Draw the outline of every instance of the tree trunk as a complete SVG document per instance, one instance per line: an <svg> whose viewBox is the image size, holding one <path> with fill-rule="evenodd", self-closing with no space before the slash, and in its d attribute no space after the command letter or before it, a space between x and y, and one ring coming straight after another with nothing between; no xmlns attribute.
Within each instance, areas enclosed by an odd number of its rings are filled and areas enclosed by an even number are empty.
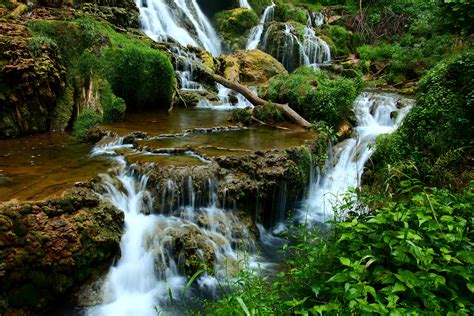
<svg viewBox="0 0 474 316"><path fill-rule="evenodd" d="M221 76L215 74L211 74L212 78L217 82L228 88L233 90L241 94L250 102L255 106L265 106L271 103L264 100L259 97L249 89L245 86L235 82L230 81ZM298 125L306 128L312 125L302 117L296 112L287 105L289 104L283 104L273 103L283 114L287 118L294 123Z"/></svg>

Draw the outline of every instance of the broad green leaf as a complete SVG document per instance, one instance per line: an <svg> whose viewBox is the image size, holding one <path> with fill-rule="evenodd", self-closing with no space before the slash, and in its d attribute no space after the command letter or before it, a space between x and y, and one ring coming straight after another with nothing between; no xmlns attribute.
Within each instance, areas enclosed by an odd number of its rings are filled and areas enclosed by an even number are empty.
<svg viewBox="0 0 474 316"><path fill-rule="evenodd" d="M339 259L342 265L347 266L351 267L349 266L351 266L351 262L349 258L343 257L339 257Z"/></svg>

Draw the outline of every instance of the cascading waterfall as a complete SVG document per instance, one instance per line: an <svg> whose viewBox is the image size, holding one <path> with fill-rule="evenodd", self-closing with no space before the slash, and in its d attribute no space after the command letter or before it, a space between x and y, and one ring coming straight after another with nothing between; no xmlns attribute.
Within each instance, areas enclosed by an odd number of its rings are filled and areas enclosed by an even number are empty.
<svg viewBox="0 0 474 316"><path fill-rule="evenodd" d="M239 0L239 4L241 8L246 8L250 10L252 10L252 8L247 0Z"/></svg>
<svg viewBox="0 0 474 316"><path fill-rule="evenodd" d="M308 12L308 15L307 26L312 27L318 27L323 25L325 21L325 18L323 13L319 12Z"/></svg>
<svg viewBox="0 0 474 316"><path fill-rule="evenodd" d="M103 197L125 213L125 230L120 244L121 257L115 265L111 267L102 289L103 303L88 309L85 314L93 316L107 315L137 315L152 316L159 312L166 314L180 310L184 313L183 301L179 299L170 307L170 297L186 299L183 292L187 281L183 268L188 255L185 243L190 242L196 250L194 260L209 264L213 270L212 276L204 272L195 280L200 293L209 296L215 296L218 284L223 282L230 272L237 272L244 259L255 269L270 266L255 255L256 242L250 233L248 227L243 224L232 210L224 210L218 205L225 205L227 201L219 201L217 197L217 183L212 179L208 180L208 195L195 193L192 176L188 178L186 184L178 183L170 179L167 184L155 198L161 200L159 211L154 209L154 198L147 190L148 176L138 174L132 166L128 166L124 157L119 154L120 150L130 146L123 143L123 138L118 138L96 146L91 153L95 156L104 155L117 162L118 166L108 174L102 175Z"/></svg>
<svg viewBox="0 0 474 316"><path fill-rule="evenodd" d="M299 36L295 35L296 31L294 27L288 23L283 23L284 29L281 34L283 35L278 39L276 44L277 48L276 52L272 51L269 41L275 39L270 36L278 25L269 25L263 37L263 40L260 45L263 50L270 53L284 65L287 70L292 71L295 67L303 65L316 68L321 64L326 64L331 62L331 51L329 45L323 40L317 36L315 31L312 27L306 26L301 40ZM295 64L294 59L296 53L298 58L299 63ZM297 45L297 50L295 50L295 45Z"/></svg>
<svg viewBox="0 0 474 316"><path fill-rule="evenodd" d="M258 46L260 42L263 32L265 24L270 22L274 20L275 4L272 0L272 4L265 9L263 14L260 20L259 25L256 26L251 29L248 41L246 46L246 50L250 50L257 49Z"/></svg>
<svg viewBox="0 0 474 316"><path fill-rule="evenodd" d="M318 67L318 64L329 63L331 62L331 51L329 45L324 41L318 37L317 37L314 29L310 27L305 27L304 32L304 37L303 44L299 43L300 51L300 64L302 65L309 66L314 68Z"/></svg>
<svg viewBox="0 0 474 316"><path fill-rule="evenodd" d="M298 215L299 223L321 223L335 217L334 213L343 199L344 195L348 193L350 188L357 188L360 183L364 166L376 148L374 144L377 136L395 131L411 109L411 104L398 110L397 106L398 96L383 94L363 93L354 103L354 111L356 115L358 125L355 129L357 136L346 140L336 145L334 149L330 148L328 161L326 163L325 171L322 175L316 171L310 185L308 198L303 202ZM397 113L396 119L391 118L393 113Z"/></svg>
<svg viewBox="0 0 474 316"><path fill-rule="evenodd" d="M184 46L190 45L205 49L215 56L221 55L221 43L215 31L207 18L202 11L196 0L174 0L170 1L162 0L137 0L136 3L140 12L140 20L143 31L151 38L156 41L168 41L173 40Z"/></svg>
<svg viewBox="0 0 474 316"><path fill-rule="evenodd" d="M175 68L176 74L179 79L181 90L188 91L201 91L205 89L200 84L194 80L194 72L195 64L199 63L198 59L195 53L186 51L178 47L172 47L171 50L174 56L175 60Z"/></svg>

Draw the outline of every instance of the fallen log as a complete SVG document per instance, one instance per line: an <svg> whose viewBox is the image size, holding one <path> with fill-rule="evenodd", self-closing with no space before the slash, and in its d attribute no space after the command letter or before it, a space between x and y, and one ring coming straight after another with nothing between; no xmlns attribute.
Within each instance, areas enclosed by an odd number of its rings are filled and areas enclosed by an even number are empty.
<svg viewBox="0 0 474 316"><path fill-rule="evenodd" d="M250 102L255 106L265 106L270 104L270 102L262 99L245 86L236 82L230 81L223 77L215 74L210 74L213 79L227 88L234 90L242 95ZM271 103L275 105L282 113L282 114L292 122L300 126L307 128L311 126L311 124L290 107L286 104Z"/></svg>

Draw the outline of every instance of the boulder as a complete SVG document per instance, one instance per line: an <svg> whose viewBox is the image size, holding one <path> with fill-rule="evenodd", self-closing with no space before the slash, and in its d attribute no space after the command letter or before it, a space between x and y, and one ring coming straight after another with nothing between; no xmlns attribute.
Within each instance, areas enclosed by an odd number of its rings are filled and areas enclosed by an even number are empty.
<svg viewBox="0 0 474 316"><path fill-rule="evenodd" d="M250 86L261 86L266 85L269 79L275 75L288 74L288 73L282 64L272 56L260 50L242 51L243 50L235 52L232 56L223 59L223 63L225 67L223 71L226 79L233 81L232 79L237 79L237 71L238 73L238 81L242 84Z"/></svg>
<svg viewBox="0 0 474 316"><path fill-rule="evenodd" d="M0 204L0 313L25 312L41 312L71 289L87 279L93 271L102 265L109 265L112 257L118 254L123 222L123 213L110 204L104 202L86 185L82 186L78 185L65 193L62 197L40 202L8 203Z"/></svg>

